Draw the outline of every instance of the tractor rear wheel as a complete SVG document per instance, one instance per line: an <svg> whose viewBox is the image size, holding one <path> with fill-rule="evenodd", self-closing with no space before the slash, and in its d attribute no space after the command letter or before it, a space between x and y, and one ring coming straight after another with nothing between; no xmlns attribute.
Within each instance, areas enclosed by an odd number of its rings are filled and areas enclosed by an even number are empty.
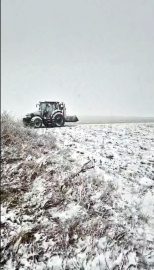
<svg viewBox="0 0 154 270"><path fill-rule="evenodd" d="M39 117L33 117L31 120L31 126L35 128L41 128L42 126L42 119Z"/></svg>
<svg viewBox="0 0 154 270"><path fill-rule="evenodd" d="M60 113L55 113L57 114L53 115L52 120L53 126L58 127L60 127L64 126L64 116Z"/></svg>

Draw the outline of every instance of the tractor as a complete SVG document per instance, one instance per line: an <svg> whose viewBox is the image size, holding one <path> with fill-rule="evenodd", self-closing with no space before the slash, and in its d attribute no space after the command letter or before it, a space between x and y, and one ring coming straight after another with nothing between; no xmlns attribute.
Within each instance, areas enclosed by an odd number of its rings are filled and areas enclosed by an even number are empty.
<svg viewBox="0 0 154 270"><path fill-rule="evenodd" d="M27 114L23 119L23 122L24 126L30 126L36 128L40 128L44 126L47 127L60 127L64 126L65 122L75 122L79 121L77 117L78 116L66 116L66 108L64 103L63 102L45 101L43 102L38 102L40 103L35 106L39 108L38 111L31 113Z"/></svg>

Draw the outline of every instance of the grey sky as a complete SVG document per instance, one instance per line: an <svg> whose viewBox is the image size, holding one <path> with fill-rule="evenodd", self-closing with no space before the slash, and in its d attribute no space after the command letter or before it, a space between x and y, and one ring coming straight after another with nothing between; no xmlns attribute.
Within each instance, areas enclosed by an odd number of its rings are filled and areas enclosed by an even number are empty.
<svg viewBox="0 0 154 270"><path fill-rule="evenodd" d="M79 115L148 116L154 116L154 5L154 1L150 0L52 0L2 0L2 43L1 47L2 71L2 109L8 109L16 115L21 116L35 109L35 104L42 100L53 100L64 101L67 106L67 112Z"/></svg>

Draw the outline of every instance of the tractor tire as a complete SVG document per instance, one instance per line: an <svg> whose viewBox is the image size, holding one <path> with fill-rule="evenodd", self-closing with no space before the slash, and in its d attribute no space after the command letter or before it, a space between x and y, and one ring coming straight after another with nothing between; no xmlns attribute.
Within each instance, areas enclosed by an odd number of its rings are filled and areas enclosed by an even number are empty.
<svg viewBox="0 0 154 270"><path fill-rule="evenodd" d="M34 128L41 128L42 126L42 119L39 117L33 117L31 120L31 126Z"/></svg>
<svg viewBox="0 0 154 270"><path fill-rule="evenodd" d="M52 126L55 127L60 127L64 126L64 121L65 123L64 118L63 114L62 114L58 112L56 113L52 116Z"/></svg>

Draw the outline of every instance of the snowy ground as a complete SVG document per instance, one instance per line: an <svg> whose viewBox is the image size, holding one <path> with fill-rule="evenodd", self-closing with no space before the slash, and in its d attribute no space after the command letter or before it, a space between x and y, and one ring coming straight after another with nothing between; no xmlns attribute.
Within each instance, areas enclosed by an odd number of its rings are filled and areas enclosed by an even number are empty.
<svg viewBox="0 0 154 270"><path fill-rule="evenodd" d="M2 269L36 269L40 270L51 269L57 270L64 269L96 270L117 269L125 270L130 269L154 269L154 124L107 124L105 125L91 125L74 126L51 129L41 129L37 131L39 136L44 136L45 140L54 135L57 141L55 146L50 147L49 143L45 144L37 143L37 146L29 147L23 143L21 152L17 154L17 147L6 146L2 153L3 162L2 173L2 193L3 197L1 211L2 251ZM20 155L21 160L11 158Z"/></svg>

